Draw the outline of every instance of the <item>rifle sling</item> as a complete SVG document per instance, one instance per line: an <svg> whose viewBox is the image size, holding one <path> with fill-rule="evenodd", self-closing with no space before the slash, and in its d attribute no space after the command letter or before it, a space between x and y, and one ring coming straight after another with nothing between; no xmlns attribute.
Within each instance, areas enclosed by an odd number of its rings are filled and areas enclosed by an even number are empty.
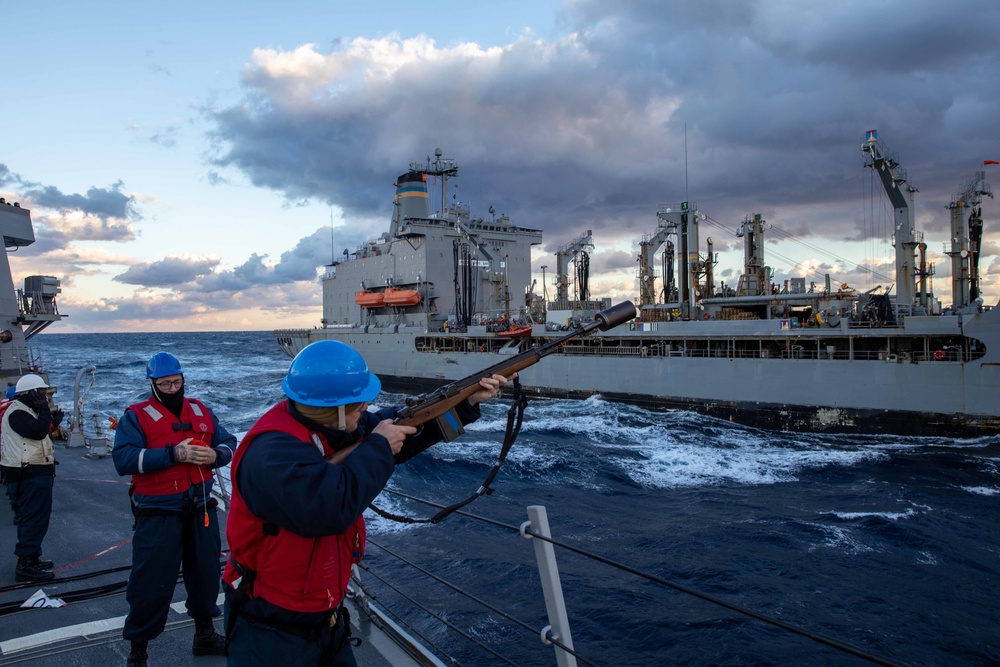
<svg viewBox="0 0 1000 667"><path fill-rule="evenodd" d="M385 518L402 523L438 523L452 513L469 504L481 496L492 493L491 484L499 472L505 460L521 429L524 411L527 406L527 397L521 390L519 377L515 377L513 382L514 402L508 410L504 441L497 461L485 480L476 492L464 500L442 509L432 517L420 519L399 515L383 510L373 503L368 506L379 515Z"/></svg>

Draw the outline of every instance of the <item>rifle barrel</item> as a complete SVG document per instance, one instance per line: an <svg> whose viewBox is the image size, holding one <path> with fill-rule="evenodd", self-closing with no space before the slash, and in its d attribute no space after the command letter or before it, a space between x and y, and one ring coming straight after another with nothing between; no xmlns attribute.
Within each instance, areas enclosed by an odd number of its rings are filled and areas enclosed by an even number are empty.
<svg viewBox="0 0 1000 667"><path fill-rule="evenodd" d="M626 301L596 314L593 321L543 345L527 350L493 365L474 374L446 385L423 397L399 411L395 422L404 425L418 425L444 414L476 391L480 380L495 375L501 375L508 379L517 372L533 365L556 350L570 340L598 329L606 331L628 321L636 316L637 312L632 301Z"/></svg>

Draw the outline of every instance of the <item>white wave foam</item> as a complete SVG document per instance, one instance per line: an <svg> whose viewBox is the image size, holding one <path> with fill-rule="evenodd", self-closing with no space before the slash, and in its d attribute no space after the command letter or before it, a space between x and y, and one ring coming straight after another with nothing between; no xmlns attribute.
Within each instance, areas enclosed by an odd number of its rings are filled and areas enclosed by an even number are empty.
<svg viewBox="0 0 1000 667"><path fill-rule="evenodd" d="M887 519L892 521L896 521L902 518L908 518L916 515L919 513L912 508L899 512L846 512L832 511L827 513L841 519L848 520L872 517L877 517Z"/></svg>
<svg viewBox="0 0 1000 667"><path fill-rule="evenodd" d="M687 412L654 412L626 404L607 402L596 396L585 400L533 401L527 412L518 442L512 450L508 460L528 471L542 471L570 463L578 469L595 469L611 463L636 484L650 488L668 488L726 483L765 485L794 481L803 470L832 466L850 466L887 457L888 453L880 447L832 446L829 440L812 434L781 433L776 443L775 433L746 428ZM491 465L495 460L506 424L506 408L498 404L485 404L483 419L466 427L468 434L454 443L440 443L430 450L431 455L445 461L469 460ZM600 458L600 462L587 465L587 458Z"/></svg>
<svg viewBox="0 0 1000 667"><path fill-rule="evenodd" d="M815 545L809 548L810 553L823 546L845 551L850 554L857 554L873 552L874 548L866 544L857 538L852 530L838 526L832 526L820 524L810 524L819 529L826 537L821 545Z"/></svg>
<svg viewBox="0 0 1000 667"><path fill-rule="evenodd" d="M979 495L987 496L1000 495L1000 488L994 487L986 487L978 486L980 487L960 486L961 489L967 492Z"/></svg>

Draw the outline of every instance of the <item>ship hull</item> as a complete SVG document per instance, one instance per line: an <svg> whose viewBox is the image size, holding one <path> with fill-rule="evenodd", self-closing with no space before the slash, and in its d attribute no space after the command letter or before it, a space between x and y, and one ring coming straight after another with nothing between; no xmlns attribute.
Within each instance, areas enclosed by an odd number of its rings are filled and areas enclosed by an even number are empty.
<svg viewBox="0 0 1000 667"><path fill-rule="evenodd" d="M1000 416L996 396L1000 395L1000 361L995 357L1000 345L997 335L1000 312L995 310L968 319L963 328L975 332L989 353L971 361L937 361L919 356L851 359L693 357L677 355L587 353L611 342L619 345L642 340L646 349L655 348L657 338L639 338L634 331L594 337L594 348L582 347L553 353L521 373L521 381L530 396L580 399L595 396L655 409L688 410L716 418L768 429L811 432L854 432L973 437L1000 433ZM347 328L275 332L281 345L292 356L307 343L326 338L339 340L359 350L388 389L415 394L473 374L501 360L505 351L515 351L507 340L501 350L480 351L484 338L460 334L444 337L454 343L455 351L426 351L429 335L417 329L375 332ZM705 328L709 339L725 339L721 323ZM895 337L901 340L908 337L901 329ZM803 332L796 332L796 341L803 342Z"/></svg>

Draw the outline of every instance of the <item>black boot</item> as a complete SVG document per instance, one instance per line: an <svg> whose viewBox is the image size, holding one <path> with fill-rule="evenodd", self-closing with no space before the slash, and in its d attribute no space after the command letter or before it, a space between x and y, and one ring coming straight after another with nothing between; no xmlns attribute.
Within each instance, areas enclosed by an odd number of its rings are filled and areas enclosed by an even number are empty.
<svg viewBox="0 0 1000 667"><path fill-rule="evenodd" d="M15 572L15 577L17 581L35 582L41 582L48 581L54 578L53 571L43 569L39 564L37 556L26 556L24 557L19 557Z"/></svg>
<svg viewBox="0 0 1000 667"><path fill-rule="evenodd" d="M43 560L40 556L36 557L36 564L43 570L52 570L54 567L54 562L50 560Z"/></svg>
<svg viewBox="0 0 1000 667"><path fill-rule="evenodd" d="M148 641L131 641L131 650L127 660L127 667L147 667L147 649Z"/></svg>
<svg viewBox="0 0 1000 667"><path fill-rule="evenodd" d="M214 655L223 656L227 655L225 638L215 631L213 623L211 619L205 620L195 620L196 630L194 638L192 651L195 656Z"/></svg>

